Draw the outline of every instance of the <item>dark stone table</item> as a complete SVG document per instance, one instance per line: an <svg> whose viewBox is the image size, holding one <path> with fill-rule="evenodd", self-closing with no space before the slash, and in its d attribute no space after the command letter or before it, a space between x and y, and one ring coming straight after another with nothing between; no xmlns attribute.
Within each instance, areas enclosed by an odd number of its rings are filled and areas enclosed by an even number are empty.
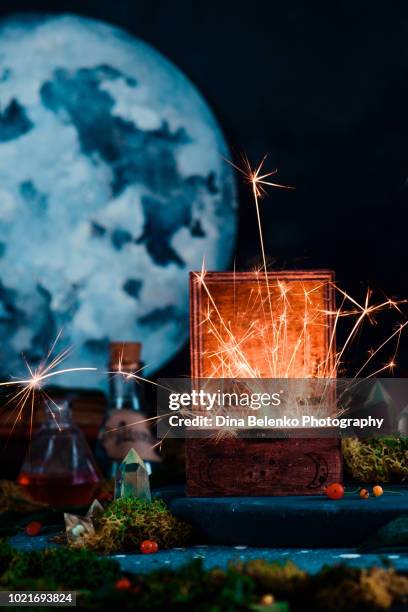
<svg viewBox="0 0 408 612"><path fill-rule="evenodd" d="M340 500L330 500L325 496L259 497L250 497L190 498L185 496L182 489L169 488L157 491L156 495L164 499L173 513L191 523L197 532L200 541L215 545L243 545L259 547L288 548L332 548L337 549L357 546L391 520L404 513L408 514L408 486L384 486L384 495L377 498L361 499L357 493L347 495Z"/></svg>
<svg viewBox="0 0 408 612"><path fill-rule="evenodd" d="M160 551L154 555L130 554L111 555L121 564L123 570L138 573L146 573L159 568L176 568L196 558L201 558L206 568L225 567L231 560L243 561L260 558L270 561L291 559L301 568L313 573L318 571L322 566L342 563L359 567L380 565L384 562L391 563L399 570L408 571L408 554L403 553L371 554L359 554L355 547L386 523L403 513L408 513L408 487L384 487L385 492L382 497L363 500L356 493L337 501L328 500L325 496L307 497L220 498L186 498L181 488L161 489L154 494L164 499L174 514L185 519L194 525L198 540L206 545ZM42 548L53 545L48 536L28 537L22 533L11 538L11 543L21 549Z"/></svg>

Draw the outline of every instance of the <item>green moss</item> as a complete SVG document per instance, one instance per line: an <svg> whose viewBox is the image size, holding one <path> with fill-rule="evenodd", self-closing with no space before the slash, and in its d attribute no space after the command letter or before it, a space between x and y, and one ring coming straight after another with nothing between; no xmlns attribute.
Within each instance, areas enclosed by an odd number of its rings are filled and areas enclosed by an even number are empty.
<svg viewBox="0 0 408 612"><path fill-rule="evenodd" d="M0 541L0 558L9 563L1 578L1 588L8 590L46 590L71 589L77 591L79 608L84 610L119 609L123 612L130 610L167 610L226 612L246 610L286 610L283 602L288 601L292 611L308 609L329 612L347 612L369 610L386 610L399 603L403 604L408 598L408 578L391 569L379 568L363 569L340 566L325 568L316 575L308 575L291 562L271 564L263 560L254 560L244 564L231 565L225 570L218 569L206 570L200 559L174 571L161 569L144 576L128 575L132 586L124 591L116 588L116 580L123 575L117 562L100 558L86 550L55 549L31 552L14 550L5 543ZM282 604L269 607L262 605L266 594L269 599Z"/></svg>
<svg viewBox="0 0 408 612"><path fill-rule="evenodd" d="M408 478L408 438L402 437L383 437L379 438L366 440L359 440L355 438L347 438L342 441L342 447L345 465L349 473L355 480L366 483L389 482L402 482Z"/></svg>
<svg viewBox="0 0 408 612"><path fill-rule="evenodd" d="M360 611L389 610L396 602L405 603L408 595L408 579L396 573L394 569L375 568L363 569L338 566L325 568L310 580L310 595L315 603L317 609L329 612L348 612L352 610Z"/></svg>
<svg viewBox="0 0 408 612"><path fill-rule="evenodd" d="M161 570L153 573L143 578L138 599L138 606L142 609L149 609L153 608L161 610L170 607L184 610L206 611L210 610L215 612L223 610L248 610L253 602L257 600L254 582L250 577L232 567L225 571L219 570L205 571L201 560L197 560L175 571Z"/></svg>
<svg viewBox="0 0 408 612"><path fill-rule="evenodd" d="M190 526L173 516L169 511L166 505L160 500L155 500L151 502L130 497L125 497L117 499L110 503L103 515L95 521L96 534L89 536L85 539L85 545L91 549L106 553L123 550L128 551L139 550L140 544L145 540L155 540L161 549L186 545L191 531Z"/></svg>
<svg viewBox="0 0 408 612"><path fill-rule="evenodd" d="M10 545L7 540L0 540L0 576L8 569L12 560L16 554L16 551Z"/></svg>
<svg viewBox="0 0 408 612"><path fill-rule="evenodd" d="M42 580L59 587L64 586L75 589L77 588L92 589L100 588L107 581L113 581L119 577L120 573L119 565L114 561L106 559L100 559L93 553L84 549L72 551L64 548L59 549L55 548L42 551L30 551L23 553L15 553L11 558L7 569L3 574L1 582L9 586L29 586L34 582Z"/></svg>
<svg viewBox="0 0 408 612"><path fill-rule="evenodd" d="M305 587L308 579L307 573L299 569L293 562L289 561L285 563L275 562L277 563L269 563L264 560L250 560L244 567L245 573L253 578L258 585L263 588L266 592L270 592L280 596L285 596L295 591Z"/></svg>

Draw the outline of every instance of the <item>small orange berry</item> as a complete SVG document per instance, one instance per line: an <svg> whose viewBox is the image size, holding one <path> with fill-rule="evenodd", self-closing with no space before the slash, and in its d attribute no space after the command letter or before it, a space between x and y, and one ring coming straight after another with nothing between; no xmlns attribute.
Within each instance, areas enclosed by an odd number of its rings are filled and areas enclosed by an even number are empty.
<svg viewBox="0 0 408 612"><path fill-rule="evenodd" d="M364 499L368 499L369 497L369 491L367 489L361 488L359 492L359 494L360 498Z"/></svg>
<svg viewBox="0 0 408 612"><path fill-rule="evenodd" d="M33 522L28 523L25 529L26 534L30 536L38 536L40 533L42 528L42 524L40 522L36 521L31 521Z"/></svg>
<svg viewBox="0 0 408 612"><path fill-rule="evenodd" d="M373 488L373 494L375 497L379 497L379 496L383 495L384 492L382 487L379 485L375 485Z"/></svg>
<svg viewBox="0 0 408 612"><path fill-rule="evenodd" d="M155 541L151 540L144 540L140 545L140 551L145 554L157 553L158 549L158 545Z"/></svg>
<svg viewBox="0 0 408 612"><path fill-rule="evenodd" d="M274 603L274 599L273 595L269 594L265 594L261 599L261 605L266 606L270 606Z"/></svg>
<svg viewBox="0 0 408 612"><path fill-rule="evenodd" d="M342 484L338 483L332 483L326 487L325 492L328 498L331 499L336 500L341 499L344 495L344 488Z"/></svg>
<svg viewBox="0 0 408 612"><path fill-rule="evenodd" d="M116 589L121 590L127 590L131 588L131 582L128 578L124 577L118 579L115 584Z"/></svg>

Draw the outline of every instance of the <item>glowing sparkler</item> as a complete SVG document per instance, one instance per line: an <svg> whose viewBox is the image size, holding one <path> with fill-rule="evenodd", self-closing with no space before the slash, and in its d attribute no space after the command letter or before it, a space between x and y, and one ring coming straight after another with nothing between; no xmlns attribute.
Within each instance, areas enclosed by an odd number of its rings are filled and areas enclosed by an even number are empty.
<svg viewBox="0 0 408 612"><path fill-rule="evenodd" d="M407 302L387 299L377 303L372 302L372 294L369 289L362 304L346 292L332 283L332 288L341 298L341 305L334 312L315 306L312 293L321 290L321 284L310 288L297 284L286 284L281 281L271 281L268 274L259 203L260 198L266 196L266 187L294 189L271 180L277 173L276 169L270 172L264 170L266 155L257 167L252 168L246 156L242 167L229 162L250 184L257 217L261 255L263 266L257 270L258 288L249 293L246 308L241 306L235 311L236 290L234 274L234 322L226 320L207 283L204 261L201 272L196 274L196 280L202 286L208 299L206 314L200 324L207 326L210 334L215 340L216 348L206 355L211 362L211 378L260 378L259 361L251 357L249 345L256 342L262 357L263 376L271 378L305 378L309 377L334 378L342 366L345 354L365 322L373 323L375 315L389 308L403 314L400 306ZM316 363L312 353L313 336L319 327L325 325L323 315L331 317L331 330L327 355L321 362ZM393 371L396 365L395 358L402 330L408 325L406 320L376 348L372 350L368 359L358 370L356 377L362 373L374 357L393 339L397 340L393 358L369 377L384 371ZM335 353L335 338L339 324L346 316L352 319L351 329L339 350ZM294 301L298 305L303 299L303 309L297 308L298 321L294 321ZM297 336L293 336L294 328L298 329ZM265 363L268 367L265 375Z"/></svg>
<svg viewBox="0 0 408 612"><path fill-rule="evenodd" d="M35 407L38 395L42 396L54 405L58 414L58 406L45 390L45 383L55 376L63 375L75 372L86 371L97 371L96 367L84 367L58 368L67 358L72 352L72 348L67 348L58 353L53 357L56 346L61 337L62 329L56 337L52 345L43 361L38 366L34 368L24 359L29 375L27 378L19 380L12 380L5 382L0 382L0 387L18 388L9 397L6 405L13 404L16 415L10 434L11 435L17 423L22 420L23 413L28 407L30 418L30 437L31 437ZM51 413L58 427L60 426L55 418L54 413Z"/></svg>
<svg viewBox="0 0 408 612"><path fill-rule="evenodd" d="M233 322L225 317L207 281L207 273L203 259L202 270L195 275L196 281L202 288L207 299L202 320L197 325L206 326L214 341L206 355L210 365L209 378L242 379L256 379L258 384L267 369L267 378L302 378L315 377L324 379L335 377L342 365L345 354L365 322L373 323L375 315L390 307L402 315L401 303L390 299L376 303L371 301L372 296L369 290L363 304L335 285L330 286L341 298L340 306L333 312L316 305L315 294L322 290L321 282L310 288L301 283L294 286L279 280L271 283L268 274L259 200L266 195L268 187L287 189L294 188L271 181L278 171L265 172L263 168L266 160L266 155L254 170L245 156L243 168L232 164L245 178L250 185L256 212L262 261L262 266L256 270L257 286L250 290L244 307L236 305L235 271L234 276L234 303ZM321 326L325 325L328 316L332 320L327 356L317 364L312 352L313 336ZM357 378L376 355L396 337L397 344L393 357L387 364L369 376L373 376L385 371L392 371L395 367L395 357L402 330L408 325L407 320L375 349L371 351L370 356L357 372ZM338 326L347 317L352 321L351 330L339 351L335 352L335 339ZM147 381L136 373L123 372L119 362L117 371L112 373ZM217 438L236 434L233 428L219 429L216 433ZM256 343L261 359L254 359L248 347ZM302 303L302 308L296 308L298 320L294 321L294 301ZM305 410L294 404L295 414ZM194 411L182 410L189 416L194 416ZM162 417L151 417L148 422ZM313 412L319 416L319 407ZM343 411L339 408L337 416ZM263 370L258 366L261 361Z"/></svg>
<svg viewBox="0 0 408 612"><path fill-rule="evenodd" d="M268 297L268 302L271 317L273 321L273 312L270 293L268 283L268 279L266 258L261 220L259 204L259 199L266 194L266 186L285 189L295 189L292 187L272 182L269 179L277 174L277 169L262 174L263 168L267 155L265 155L257 167L258 168L252 169L248 159L245 155L243 158L244 164L244 168L232 164L246 179L251 185L256 211L259 235L262 258Z"/></svg>
<svg viewBox="0 0 408 612"><path fill-rule="evenodd" d="M372 302L372 292L368 290L363 304L333 283L332 288L340 297L340 306L333 311L316 307L315 295L323 286L318 284L311 288L298 283L295 287L282 281L269 281L260 209L260 199L266 195L268 187L291 190L295 188L275 182L272 178L278 174L276 169L269 172L264 171L266 155L254 169L245 156L241 167L229 162L242 175L250 186L256 213L262 262L262 266L256 270L257 286L252 288L247 297L245 308L235 306L236 293L234 281L234 321L227 320L212 293L206 279L207 274L204 261L200 272L196 274L196 280L202 287L207 297L205 315L198 325L205 325L214 340L214 348L206 355L211 363L211 370L207 378L260 379L265 376L265 369L269 378L334 378L343 364L345 355L365 322L373 323L376 315L388 308L403 314L400 306L407 301L384 300L377 303ZM51 358L61 333L57 337L43 363L34 369L26 362L29 375L26 379L0 383L0 387L18 387L7 403L15 402L17 413L12 432L27 406L30 411L30 432L32 427L36 394L41 393L48 397L43 385L53 377L79 371L96 371L94 367L57 369L70 353L70 348ZM367 360L357 371L356 377L360 376L375 357L392 341L396 339L396 346L391 359L383 366L366 377L374 376L385 371L392 372L396 366L396 355L402 331L408 326L407 319L377 347L372 349ZM327 316L331 318L331 330L326 358L319 362L313 357L313 337L319 328L323 326ZM140 375L143 367L134 372L126 371L119 356L117 368L108 374L122 376L125 380L134 379L159 386L154 382ZM336 329L345 318L351 318L351 329L339 350L335 351ZM255 343L263 360L254 359L248 347ZM148 417L145 421L154 421L167 415ZM294 309L294 302L303 307ZM122 427L132 427L138 421ZM262 372L259 364L262 360ZM229 430L228 435L234 434Z"/></svg>

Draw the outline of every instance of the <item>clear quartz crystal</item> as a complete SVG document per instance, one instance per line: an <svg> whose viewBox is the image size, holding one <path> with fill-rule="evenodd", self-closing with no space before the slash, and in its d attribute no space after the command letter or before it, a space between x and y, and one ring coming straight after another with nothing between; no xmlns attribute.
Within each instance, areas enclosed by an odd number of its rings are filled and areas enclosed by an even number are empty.
<svg viewBox="0 0 408 612"><path fill-rule="evenodd" d="M115 498L122 497L134 497L145 500L151 501L151 497L149 477L146 467L143 461L134 449L130 449L125 458L121 463L118 468L115 481Z"/></svg>
<svg viewBox="0 0 408 612"><path fill-rule="evenodd" d="M94 499L85 516L82 516L68 513L64 513L64 518L67 540L69 543L81 546L84 542L84 537L87 535L93 535L95 532L95 527L93 521L94 519L103 515L104 509L100 502L96 499Z"/></svg>
<svg viewBox="0 0 408 612"><path fill-rule="evenodd" d="M104 509L102 505L99 501L98 499L94 499L94 500L90 506L86 514L86 518L88 518L92 519L100 516L104 513Z"/></svg>
<svg viewBox="0 0 408 612"><path fill-rule="evenodd" d="M81 543L85 535L93 535L95 532L94 526L91 517L84 517L68 513L64 513L64 518L67 540L70 543Z"/></svg>

